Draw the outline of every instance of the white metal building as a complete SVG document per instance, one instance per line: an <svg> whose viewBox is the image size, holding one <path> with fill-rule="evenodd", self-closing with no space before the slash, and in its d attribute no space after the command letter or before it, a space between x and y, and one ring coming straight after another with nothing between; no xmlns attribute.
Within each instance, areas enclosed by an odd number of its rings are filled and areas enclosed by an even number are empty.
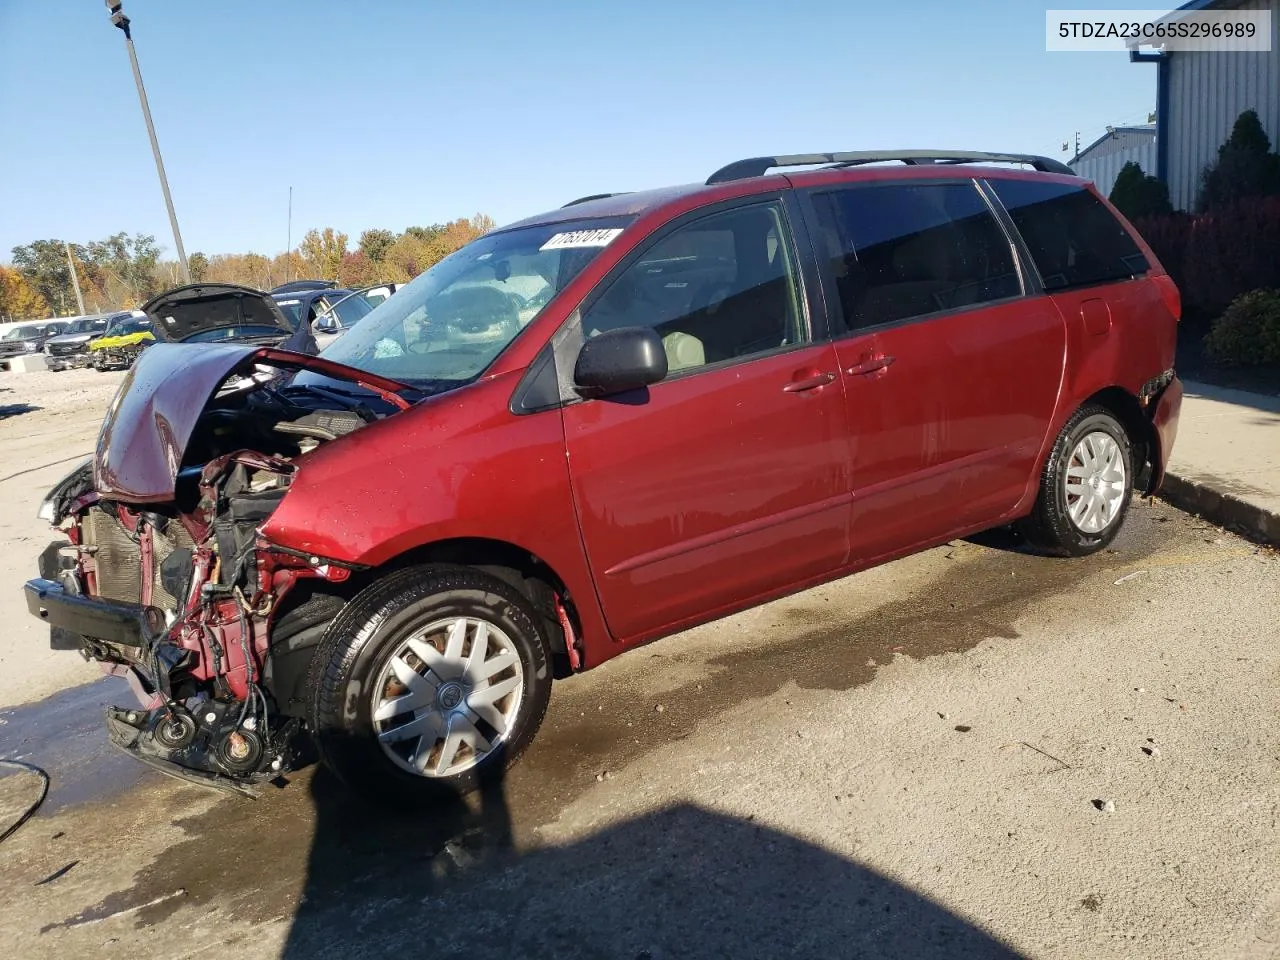
<svg viewBox="0 0 1280 960"><path fill-rule="evenodd" d="M1280 143L1280 0L1194 0L1181 6L1181 10L1244 9L1271 10L1272 39L1270 52L1197 52L1131 53L1133 61L1157 65L1157 144L1155 168L1152 172L1169 185L1170 199L1176 209L1193 210L1202 170L1216 158L1218 147L1226 140L1238 115L1249 109L1256 110L1275 150Z"/></svg>
<svg viewBox="0 0 1280 960"><path fill-rule="evenodd" d="M1157 133L1155 123L1137 126L1116 127L1077 154L1068 164L1077 175L1092 180L1103 195L1109 195L1120 171L1128 162L1137 162L1145 174L1154 176L1157 172Z"/></svg>

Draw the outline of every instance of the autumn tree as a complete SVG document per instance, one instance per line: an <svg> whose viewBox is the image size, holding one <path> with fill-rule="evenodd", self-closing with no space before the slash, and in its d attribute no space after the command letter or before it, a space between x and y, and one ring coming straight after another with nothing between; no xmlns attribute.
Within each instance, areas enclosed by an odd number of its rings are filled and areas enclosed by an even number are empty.
<svg viewBox="0 0 1280 960"><path fill-rule="evenodd" d="M307 232L299 248L299 252L308 269L314 277L321 279L337 279L343 256L347 253L348 236L327 226L322 230L313 229Z"/></svg>
<svg viewBox="0 0 1280 960"><path fill-rule="evenodd" d="M33 287L19 270L0 266L0 321L44 318L49 316L50 308L44 297Z"/></svg>

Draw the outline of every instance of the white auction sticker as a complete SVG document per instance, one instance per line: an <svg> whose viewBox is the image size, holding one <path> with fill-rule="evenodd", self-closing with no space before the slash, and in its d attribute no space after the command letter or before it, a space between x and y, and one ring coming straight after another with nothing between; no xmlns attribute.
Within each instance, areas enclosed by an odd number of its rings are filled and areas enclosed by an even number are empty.
<svg viewBox="0 0 1280 960"><path fill-rule="evenodd" d="M605 229L583 230L560 233L554 235L539 248L543 251L557 249L593 247L605 247L624 231L620 228Z"/></svg>

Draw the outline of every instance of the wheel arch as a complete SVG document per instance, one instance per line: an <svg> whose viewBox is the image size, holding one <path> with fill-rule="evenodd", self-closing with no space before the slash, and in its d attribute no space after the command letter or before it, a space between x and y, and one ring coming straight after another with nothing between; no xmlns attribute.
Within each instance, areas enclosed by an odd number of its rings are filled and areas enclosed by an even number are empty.
<svg viewBox="0 0 1280 960"><path fill-rule="evenodd" d="M376 569L385 571L413 565L444 563L473 567L511 584L529 600L550 643L555 677L560 678L574 672L573 662L580 661L579 639L582 634L581 623L565 580L544 560L532 551L507 541L482 537L458 537L417 545L391 558ZM562 609L569 623L569 632L565 631L560 614Z"/></svg>
<svg viewBox="0 0 1280 960"><path fill-rule="evenodd" d="M1130 441L1132 457L1135 466L1134 489L1148 493L1155 478L1155 465L1159 462L1158 441L1152 424L1137 396L1120 386L1112 385L1096 391L1084 400L1079 406L1097 405L1109 410L1123 426Z"/></svg>
<svg viewBox="0 0 1280 960"><path fill-rule="evenodd" d="M301 581L285 598L282 608L273 619L268 682L282 710L292 715L304 704L304 684L314 655L329 623L362 589L388 573L407 567L434 564L451 564L475 568L514 586L528 599L537 616L537 624L548 640L555 679L562 678L581 668L581 622L564 580L539 556L515 544L490 538L468 537L441 540L417 545L360 572L342 585L314 579ZM562 608L569 627L567 632L560 617Z"/></svg>

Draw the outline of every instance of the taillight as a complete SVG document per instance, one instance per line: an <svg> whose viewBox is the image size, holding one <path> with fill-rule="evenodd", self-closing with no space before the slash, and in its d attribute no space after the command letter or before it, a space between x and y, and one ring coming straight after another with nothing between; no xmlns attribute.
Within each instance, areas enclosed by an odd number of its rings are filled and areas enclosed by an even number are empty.
<svg viewBox="0 0 1280 960"><path fill-rule="evenodd" d="M1181 319L1182 308L1180 292L1171 277L1166 274L1155 277L1154 282L1164 303L1176 321Z"/></svg>

